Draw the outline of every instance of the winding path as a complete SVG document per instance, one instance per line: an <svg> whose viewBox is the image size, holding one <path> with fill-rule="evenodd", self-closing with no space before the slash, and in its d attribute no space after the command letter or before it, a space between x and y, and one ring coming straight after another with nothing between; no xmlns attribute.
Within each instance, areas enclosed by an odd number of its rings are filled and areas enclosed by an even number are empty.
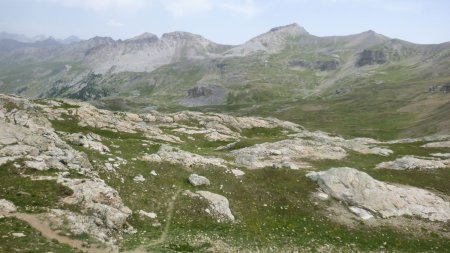
<svg viewBox="0 0 450 253"><path fill-rule="evenodd" d="M45 237L51 240L55 240L62 244L70 245L71 247L87 253L115 253L118 252L112 249L104 248L86 247L84 242L79 240L74 239L64 236L60 235L50 228L48 224L40 220L36 215L23 213L1 213L0 211L0 215L8 217L13 217L26 222L32 227L41 233Z"/></svg>

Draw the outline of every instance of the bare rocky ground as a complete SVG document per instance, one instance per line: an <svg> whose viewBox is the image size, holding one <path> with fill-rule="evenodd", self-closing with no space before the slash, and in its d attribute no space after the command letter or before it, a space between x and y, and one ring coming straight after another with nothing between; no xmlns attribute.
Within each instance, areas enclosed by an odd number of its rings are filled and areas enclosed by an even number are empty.
<svg viewBox="0 0 450 253"><path fill-rule="evenodd" d="M239 117L224 114L191 112L163 113L154 111L143 114L102 110L85 103L57 100L28 100L19 97L0 95L0 171L3 178L10 177L0 187L0 224L20 220L42 233L43 240L55 240L76 250L87 252L308 252L388 251L409 252L413 251L444 252L449 246L450 203L448 143L450 136L437 136L383 142L367 138L346 139L321 132L311 132L296 124L271 118ZM28 234L18 231L3 231L3 250L19 249ZM51 251L54 246L45 245L42 252ZM392 243L401 240L402 244Z"/></svg>

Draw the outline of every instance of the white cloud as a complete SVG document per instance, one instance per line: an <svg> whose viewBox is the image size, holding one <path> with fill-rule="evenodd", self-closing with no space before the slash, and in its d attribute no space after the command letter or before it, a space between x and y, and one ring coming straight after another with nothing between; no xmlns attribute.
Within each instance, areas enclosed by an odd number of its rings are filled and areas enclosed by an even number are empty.
<svg viewBox="0 0 450 253"><path fill-rule="evenodd" d="M226 11L230 11L239 14L241 14L247 17L253 17L263 12L263 9L255 4L253 0L247 0L243 2L245 3L238 3L231 1L225 1L219 4L218 7Z"/></svg>
<svg viewBox="0 0 450 253"><path fill-rule="evenodd" d="M109 27L110 26L114 27L119 28L124 26L124 24L113 19L111 19L106 23Z"/></svg>
<svg viewBox="0 0 450 253"><path fill-rule="evenodd" d="M210 11L213 7L214 2L211 0L167 0L162 2L164 6L170 13L176 17L180 17L201 12L203 12Z"/></svg>
<svg viewBox="0 0 450 253"><path fill-rule="evenodd" d="M166 0L162 1L163 5L173 16L177 17L181 17L203 12L216 11L220 11L229 12L245 16L246 17L253 17L263 12L261 5L257 5L254 0Z"/></svg>
<svg viewBox="0 0 450 253"><path fill-rule="evenodd" d="M384 4L384 8L388 10L388 11L397 12L417 12L421 10L423 6L420 3L416 2L406 2L400 1L398 2L391 2Z"/></svg>
<svg viewBox="0 0 450 253"><path fill-rule="evenodd" d="M146 2L143 0L36 0L34 1L52 3L70 7L80 7L88 9L92 9L98 11L106 11L112 9L136 9L143 5Z"/></svg>

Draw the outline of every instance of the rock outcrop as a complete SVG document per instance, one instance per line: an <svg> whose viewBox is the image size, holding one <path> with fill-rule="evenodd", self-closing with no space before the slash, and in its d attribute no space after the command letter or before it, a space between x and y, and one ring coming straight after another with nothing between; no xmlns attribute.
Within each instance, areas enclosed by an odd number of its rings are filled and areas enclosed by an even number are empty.
<svg viewBox="0 0 450 253"><path fill-rule="evenodd" d="M440 142L433 142L422 145L422 147L429 148L450 148L450 141L442 141Z"/></svg>
<svg viewBox="0 0 450 253"><path fill-rule="evenodd" d="M226 161L220 158L210 157L206 157L196 154L185 151L166 145L162 145L157 153L143 156L141 159L147 161L154 162L158 162L165 161L174 164L179 164L189 168L193 166L210 166L226 168Z"/></svg>
<svg viewBox="0 0 450 253"><path fill-rule="evenodd" d="M50 122L38 111L32 103L25 99L12 97L0 96L0 103L9 103L18 107L9 111L4 107L0 107L0 164L11 161L22 159L25 166L38 170L47 170L51 168L63 171L71 169L75 170L79 173L89 175L93 174L92 167L85 154L77 151L72 148L61 139L56 133L52 127Z"/></svg>
<svg viewBox="0 0 450 253"><path fill-rule="evenodd" d="M267 167L284 168L282 167L295 168L307 168L311 166L307 163L300 160L306 158L315 160L328 159L342 159L347 155L346 151L342 148L319 143L311 140L297 139L291 139L270 143L257 144L253 146L233 151L232 154L236 157L235 161L237 165L245 166L251 169L255 169Z"/></svg>
<svg viewBox="0 0 450 253"><path fill-rule="evenodd" d="M434 158L423 158L411 156L404 156L393 161L379 163L376 167L378 169L382 169L405 170L415 170L413 169L422 170L430 170L434 169L450 167L450 159L445 160L441 160Z"/></svg>
<svg viewBox="0 0 450 253"><path fill-rule="evenodd" d="M409 186L398 186L382 182L374 179L366 173L352 168L342 167L344 168L333 168L326 171L308 173L307 176L318 183L322 191L339 200L344 202L351 207L356 207L365 210L365 212L358 211L366 216L368 211L374 215L385 218L408 215L409 216L416 216L433 221L439 221L444 222L450 220L450 203L435 194L425 190Z"/></svg>
<svg viewBox="0 0 450 253"><path fill-rule="evenodd" d="M73 133L75 134L70 134L66 136L65 135L65 139L71 143L90 149L103 153L108 153L111 151L108 147L101 143L102 138L98 135L93 133L89 133L85 135L84 135L80 133Z"/></svg>
<svg viewBox="0 0 450 253"><path fill-rule="evenodd" d="M359 58L356 64L359 67L366 66L364 65L382 64L387 62L387 56L384 51L378 50L373 50L365 49L360 53Z"/></svg>
<svg viewBox="0 0 450 253"><path fill-rule="evenodd" d="M78 204L84 209L91 212L95 216L101 219L105 227L112 229L119 230L126 224L128 218L131 216L132 212L129 208L124 205L117 191L110 187L101 179L72 179L60 177L57 182L69 188L73 191L72 195L64 199L63 202L70 204Z"/></svg>

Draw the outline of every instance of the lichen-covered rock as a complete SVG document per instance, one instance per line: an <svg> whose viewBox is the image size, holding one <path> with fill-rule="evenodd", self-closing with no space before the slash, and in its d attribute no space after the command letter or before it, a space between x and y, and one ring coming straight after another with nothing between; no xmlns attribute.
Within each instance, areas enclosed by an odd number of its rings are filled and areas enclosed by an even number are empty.
<svg viewBox="0 0 450 253"><path fill-rule="evenodd" d="M193 185L194 186L210 185L210 181L206 177L197 175L198 174L191 174L188 179L189 183Z"/></svg>
<svg viewBox="0 0 450 253"><path fill-rule="evenodd" d="M414 187L408 186L398 186L382 182L374 179L366 173L357 170L352 168L343 167L341 168L333 168L326 171L308 173L307 176L318 183L322 191L347 204L364 210L384 218L407 215L410 216L416 216L433 221L448 221L450 218L450 203L438 196L428 191Z"/></svg>

